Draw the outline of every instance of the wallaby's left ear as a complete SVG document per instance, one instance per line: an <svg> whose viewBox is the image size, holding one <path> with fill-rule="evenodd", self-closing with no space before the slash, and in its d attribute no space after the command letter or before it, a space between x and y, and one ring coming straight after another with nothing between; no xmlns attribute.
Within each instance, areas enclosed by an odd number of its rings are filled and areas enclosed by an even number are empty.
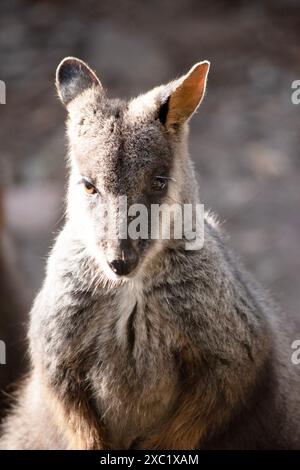
<svg viewBox="0 0 300 470"><path fill-rule="evenodd" d="M59 64L56 73L56 85L59 96L61 100L66 106L75 98L81 94L85 90L94 86L102 88L101 84L95 73L90 69L86 63L79 59L74 57L67 57Z"/></svg>
<svg viewBox="0 0 300 470"><path fill-rule="evenodd" d="M194 65L187 74L174 82L169 84L164 92L163 103L161 106L159 116L162 123L169 127L182 124L191 117L201 102L205 92L207 78L210 64L207 60Z"/></svg>

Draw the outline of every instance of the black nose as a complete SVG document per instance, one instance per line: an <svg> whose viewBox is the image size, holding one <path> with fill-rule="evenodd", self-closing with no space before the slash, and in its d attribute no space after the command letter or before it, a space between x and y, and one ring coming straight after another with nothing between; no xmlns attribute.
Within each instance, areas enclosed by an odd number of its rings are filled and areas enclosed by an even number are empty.
<svg viewBox="0 0 300 470"><path fill-rule="evenodd" d="M120 259L115 259L108 263L110 267L114 273L120 276L128 275L136 266L137 262L132 260L128 261Z"/></svg>
<svg viewBox="0 0 300 470"><path fill-rule="evenodd" d="M125 276L134 270L138 263L138 255L136 251L132 245L129 240L125 239L120 241L118 245L114 247L114 248L110 254L107 258L107 262L111 269L116 275L121 276Z"/></svg>

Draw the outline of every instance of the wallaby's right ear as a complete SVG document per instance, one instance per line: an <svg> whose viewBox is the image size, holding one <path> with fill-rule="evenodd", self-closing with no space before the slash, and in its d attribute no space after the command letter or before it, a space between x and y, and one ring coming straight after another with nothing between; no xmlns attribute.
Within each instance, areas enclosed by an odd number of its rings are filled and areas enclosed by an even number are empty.
<svg viewBox="0 0 300 470"><path fill-rule="evenodd" d="M66 106L75 98L88 88L94 87L98 87L102 88L101 83L93 71L89 68L87 64L79 59L72 57L65 58L59 65L56 72L56 85L59 96L64 105Z"/></svg>

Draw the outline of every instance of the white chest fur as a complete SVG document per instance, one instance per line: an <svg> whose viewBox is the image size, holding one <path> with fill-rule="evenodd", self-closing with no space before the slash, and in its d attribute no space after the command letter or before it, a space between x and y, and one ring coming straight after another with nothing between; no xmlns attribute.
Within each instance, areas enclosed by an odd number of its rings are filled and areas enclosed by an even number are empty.
<svg viewBox="0 0 300 470"><path fill-rule="evenodd" d="M138 281L129 281L121 287L117 297L118 299L117 326L116 330L117 334L117 340L122 346L127 339L127 327L129 319L133 312L136 307L143 308L143 299L142 284Z"/></svg>

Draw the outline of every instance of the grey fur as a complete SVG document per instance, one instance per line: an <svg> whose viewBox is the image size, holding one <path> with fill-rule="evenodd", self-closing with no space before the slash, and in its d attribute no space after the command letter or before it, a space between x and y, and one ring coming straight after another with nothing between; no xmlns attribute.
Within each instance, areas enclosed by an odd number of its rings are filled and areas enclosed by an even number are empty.
<svg viewBox="0 0 300 470"><path fill-rule="evenodd" d="M81 415L71 431L75 436L85 418L102 434L104 445L90 438L83 448L162 448L166 445L193 448L275 449L300 448L300 377L290 360L291 338L284 317L273 305L262 290L243 269L227 247L220 229L207 216L204 247L198 251L186 251L181 240L133 242L131 248L137 252L139 260L138 269L126 279L108 279L104 260L121 249L117 242L103 242L97 238L98 220L96 198L87 199L78 183L78 171L101 189L101 197L114 203L119 195L127 194L130 203L143 202L148 205L154 201L148 190L150 178L159 170L175 178L159 202L198 202L198 192L192 163L187 154L187 123L169 125L159 120L159 109L180 82L159 88L130 102L109 100L100 83L81 88L76 76L78 95L67 96L71 170L66 224L56 241L49 258L45 282L34 303L30 316L29 337L32 369L20 392L14 407L3 424L2 449L27 449L82 448L70 438L68 409L76 416L83 404L88 410L85 417ZM171 444L162 436L185 402L190 403L187 407L187 428L195 426L190 441L179 433ZM179 419L185 435L184 416Z"/></svg>

